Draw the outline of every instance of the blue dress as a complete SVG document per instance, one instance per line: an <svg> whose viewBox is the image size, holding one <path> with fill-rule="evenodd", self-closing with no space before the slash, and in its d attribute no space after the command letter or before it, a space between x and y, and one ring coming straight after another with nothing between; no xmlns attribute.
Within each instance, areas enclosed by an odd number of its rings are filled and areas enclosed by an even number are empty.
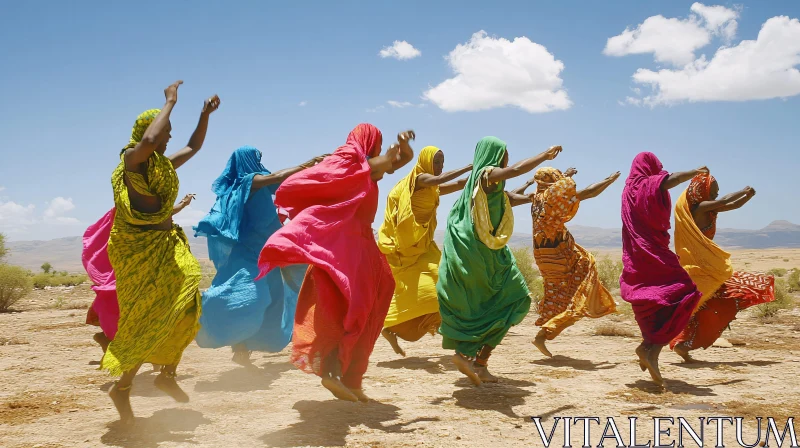
<svg viewBox="0 0 800 448"><path fill-rule="evenodd" d="M279 184L259 189L251 195L250 190L254 176L270 174L260 162L261 153L253 147L245 146L234 152L221 176L215 181L212 188L217 198L210 212L194 228L196 236L205 236L208 242L209 256L217 271L211 286L202 296L201 328L195 340L201 348L214 348L244 344L248 350L276 352L284 349L291 339L298 294L307 266L295 265L273 271L258 281L253 280L259 273L257 262L260 251L270 236L282 226L272 198Z"/></svg>

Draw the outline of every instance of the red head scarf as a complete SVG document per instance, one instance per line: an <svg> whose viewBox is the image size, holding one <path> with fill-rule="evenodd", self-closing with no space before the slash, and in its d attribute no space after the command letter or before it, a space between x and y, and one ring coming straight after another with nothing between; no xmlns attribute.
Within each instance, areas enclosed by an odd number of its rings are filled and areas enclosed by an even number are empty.
<svg viewBox="0 0 800 448"><path fill-rule="evenodd" d="M715 178L711 174L701 173L695 176L691 181L687 191L687 197L691 206L694 206L702 202L710 200L711 185L715 182Z"/></svg>

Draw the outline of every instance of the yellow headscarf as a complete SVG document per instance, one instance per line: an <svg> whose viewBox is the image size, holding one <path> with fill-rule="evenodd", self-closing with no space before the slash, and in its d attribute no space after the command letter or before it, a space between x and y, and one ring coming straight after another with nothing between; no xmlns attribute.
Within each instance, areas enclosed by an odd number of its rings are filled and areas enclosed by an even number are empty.
<svg viewBox="0 0 800 448"><path fill-rule="evenodd" d="M421 150L416 165L410 173L395 185L389 194L383 223L380 228L378 245L381 251L386 255L390 265L397 267L413 264L420 255L428 251L433 239L433 234L437 225L436 212L439 202L439 187L424 188L414 192L417 177L422 174L434 174L433 158L441 150L433 146L427 146Z"/></svg>
<svg viewBox="0 0 800 448"><path fill-rule="evenodd" d="M159 114L161 110L159 109L150 109L140 114L137 118L132 129L131 136L129 142L122 150L123 153L126 150L134 147L141 141L146 130Z"/></svg>

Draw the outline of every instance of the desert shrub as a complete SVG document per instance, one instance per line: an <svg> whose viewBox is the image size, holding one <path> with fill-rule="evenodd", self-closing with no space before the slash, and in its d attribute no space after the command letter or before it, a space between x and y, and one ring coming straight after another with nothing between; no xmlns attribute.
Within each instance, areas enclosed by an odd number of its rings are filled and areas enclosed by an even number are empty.
<svg viewBox="0 0 800 448"><path fill-rule="evenodd" d="M771 302L759 305L758 306L756 312L756 316L763 318L771 318L776 316L780 310L788 309L794 307L794 301L789 291L789 287L787 281L782 278L775 278L775 300Z"/></svg>
<svg viewBox="0 0 800 448"><path fill-rule="evenodd" d="M531 249L527 247L511 249L516 261L517 266L522 274L531 293L531 297L534 302L538 303L543 296L543 280L538 270L535 266L535 261Z"/></svg>
<svg viewBox="0 0 800 448"><path fill-rule="evenodd" d="M789 274L787 281L787 285L790 292L796 292L800 291L800 269L794 268Z"/></svg>
<svg viewBox="0 0 800 448"><path fill-rule="evenodd" d="M599 257L595 253L597 271L600 281L608 290L612 291L620 288L619 279L623 269L623 265L621 260L616 261L612 260L610 256L606 255Z"/></svg>
<svg viewBox="0 0 800 448"><path fill-rule="evenodd" d="M31 278L28 271L20 267L4 264L0 264L0 312L6 311L21 299L30 293L32 286Z"/></svg>
<svg viewBox="0 0 800 448"><path fill-rule="evenodd" d="M45 287L74 286L87 282L88 278L85 274L58 275L48 274L41 273L43 274L37 274L32 277L33 285L36 289L44 289Z"/></svg>
<svg viewBox="0 0 800 448"><path fill-rule="evenodd" d="M783 277L788 273L787 269L781 268L774 268L770 270L767 273L776 277Z"/></svg>
<svg viewBox="0 0 800 448"><path fill-rule="evenodd" d="M605 322L598 325L595 329L594 334L598 336L607 336L630 337L636 337L637 335L634 328L629 325L625 325L614 322Z"/></svg>
<svg viewBox="0 0 800 448"><path fill-rule="evenodd" d="M5 235L1 233L0 234L0 263L2 263L4 259L7 255L8 254L8 250L5 244Z"/></svg>

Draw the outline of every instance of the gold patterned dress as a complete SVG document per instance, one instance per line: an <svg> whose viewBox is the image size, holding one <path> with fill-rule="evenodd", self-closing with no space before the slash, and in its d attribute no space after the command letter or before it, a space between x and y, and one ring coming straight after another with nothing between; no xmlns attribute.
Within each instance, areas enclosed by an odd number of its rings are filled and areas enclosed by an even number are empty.
<svg viewBox="0 0 800 448"><path fill-rule="evenodd" d="M552 340L562 331L584 317L598 318L616 311L615 303L609 291L600 283L594 257L575 242L573 237L564 225L578 213L579 201L574 180L553 168L540 168L534 177L539 188L532 198L532 211L534 256L543 280L544 295L538 304L539 319L534 323L545 331L547 340Z"/></svg>

